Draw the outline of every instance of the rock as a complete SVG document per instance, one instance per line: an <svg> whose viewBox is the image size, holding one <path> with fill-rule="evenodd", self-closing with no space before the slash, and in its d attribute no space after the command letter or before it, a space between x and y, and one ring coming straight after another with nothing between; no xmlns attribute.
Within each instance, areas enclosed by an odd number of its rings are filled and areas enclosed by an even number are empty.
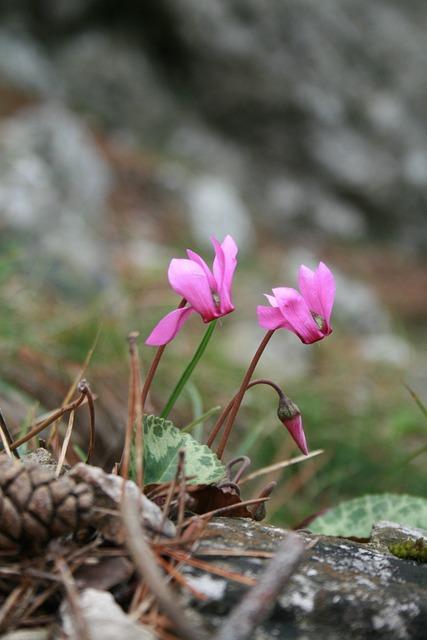
<svg viewBox="0 0 427 640"><path fill-rule="evenodd" d="M2 640L50 640L51 636L50 630L47 628L36 628L32 629L26 629L15 631L5 634L1 636Z"/></svg>
<svg viewBox="0 0 427 640"><path fill-rule="evenodd" d="M414 527L407 527L393 522L385 521L380 521L373 527L371 535L371 543L381 551L385 551L389 550L390 545L393 545L409 541L414 542L421 540L427 545L427 531Z"/></svg>
<svg viewBox="0 0 427 640"><path fill-rule="evenodd" d="M334 197L329 193L320 189L313 181L303 179L297 180L287 176L282 176L272 180L267 186L266 203L266 213L269 227L281 237L285 237L291 227L303 230L309 226L313 233L340 239L355 239L365 237L367 230L363 213L359 208L340 198Z"/></svg>
<svg viewBox="0 0 427 640"><path fill-rule="evenodd" d="M192 234L199 244L210 246L210 236L214 235L220 242L228 233L234 238L238 245L241 252L248 252L254 244L254 232L248 212L239 194L232 184L226 180L214 176L204 175L191 181L187 190L187 196L188 210Z"/></svg>
<svg viewBox="0 0 427 640"><path fill-rule="evenodd" d="M391 333L381 333L364 337L359 346L359 352L363 359L369 362L380 362L398 367L407 367L411 361L413 353L411 346L406 340L390 332Z"/></svg>
<svg viewBox="0 0 427 640"><path fill-rule="evenodd" d="M404 640L422 640L425 636L425 626L427 618L427 565L395 557L384 549L378 550L376 542L366 544L339 538L319 536L313 547L307 549L304 562L291 578L288 585L279 597L269 618L250 636L255 640L274 638L301 640L370 640L385 638ZM286 531L270 526L262 526L248 519L218 519L210 525L210 530L221 536L203 541L197 553L202 557L204 548L209 549L209 559L225 568L251 577L258 575L267 562L259 558L225 557L218 550L218 558L212 559L213 550L227 548L250 549L274 552L278 542L286 536ZM235 582L213 577L214 587L209 583L204 591L210 599L198 604L189 596L194 615L216 628L241 598L246 588ZM186 567L185 572L192 580L201 575L199 571ZM310 532L299 532L307 542L315 542ZM199 577L198 584L203 588L203 580ZM400 528L394 525L394 531Z"/></svg>
<svg viewBox="0 0 427 640"><path fill-rule="evenodd" d="M61 263L71 262L89 275L102 274L107 265L103 257L101 244L95 237L102 225L104 212L112 182L109 169L99 153L89 132L79 119L58 104L47 103L41 106L22 111L17 115L4 121L0 127L0 216L6 228L27 237L28 256L49 255Z"/></svg>
<svg viewBox="0 0 427 640"><path fill-rule="evenodd" d="M113 33L98 31L90 31L79 34L65 43L58 51L56 58L59 71L66 85L66 94L71 103L85 112L104 127L115 132L126 131L143 137L146 142L161 145L175 123L177 105L157 77L147 57L130 39Z"/></svg>
<svg viewBox="0 0 427 640"><path fill-rule="evenodd" d="M44 96L50 96L61 93L62 86L52 62L40 44L24 32L18 32L2 29L0 33L0 85L10 86L32 94Z"/></svg>
<svg viewBox="0 0 427 640"><path fill-rule="evenodd" d="M2 16L12 17L41 39L32 61L29 45L21 66L21 53L2 57L0 68L9 65L8 75L31 80L30 65L35 65L35 82L43 91L50 73L46 71L44 47L47 42L53 54L56 84L64 83L70 100L113 131L127 131L132 142L140 138L158 148L177 149L178 158L186 159L195 149L204 173L229 177L229 163L244 169L237 187L265 227L285 237L299 229L316 240L317 232L348 238L358 237L367 230L376 237L391 237L413 249L427 247L427 228L422 217L427 201L427 134L425 130L425 89L423 79L426 51L427 6L420 0L407 3L361 0L338 1L292 0L218 0L214 3L201 3L196 0L163 0L142 8L127 0L112 7L98 0L72 2L44 0L36 13L28 0L2 7ZM288 191L289 202L278 202L275 188L270 209L271 177L284 175L301 193ZM229 152L232 162L219 160L224 154L212 152L208 139ZM199 131L207 132L205 143ZM68 38L63 45L59 36Z"/></svg>
<svg viewBox="0 0 427 640"><path fill-rule="evenodd" d="M88 633L88 640L115 640L120 637L130 640L155 640L155 636L149 628L136 622L128 615L122 609L115 601L112 595L107 591L89 588L82 591L79 597L82 617ZM69 640L80 640L81 636L75 627L73 614L69 605L64 600L61 611L64 632Z"/></svg>

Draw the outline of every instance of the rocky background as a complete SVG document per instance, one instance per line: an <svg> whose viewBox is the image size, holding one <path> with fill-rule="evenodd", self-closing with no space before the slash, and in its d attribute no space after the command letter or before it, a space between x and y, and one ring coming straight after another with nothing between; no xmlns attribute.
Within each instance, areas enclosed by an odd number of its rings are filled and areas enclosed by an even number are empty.
<svg viewBox="0 0 427 640"><path fill-rule="evenodd" d="M311 448L325 448L325 455L283 475L277 501L272 500L271 518L292 523L342 497L383 490L421 493L425 484L425 454L402 466L408 457L426 444L426 423L403 383L425 398L426 354L427 140L426 127L427 6L421 0L403 4L395 0L256 0L159 0L154 3L102 0L3 0L0 5L0 192L1 406L14 429L61 402L102 321L101 337L88 375L98 396L103 461L113 459L125 419L127 372L125 336L133 328L146 335L155 320L175 302L164 276L169 259L190 246L209 252L209 235L233 234L241 249L241 267L236 282L236 313L225 321L221 334L173 418L184 425L201 409L227 401L260 337L254 318L254 307L272 286L295 284L297 265L324 259L337 273L338 290L333 337L309 349L282 331L259 369L283 384L302 410ZM272 463L294 452L276 422L268 394L254 391L242 413L234 451L251 455L256 465ZM173 385L185 358L195 349L201 328L196 323L173 347L155 390L157 403L162 403L161 382ZM152 353L143 350L145 364Z"/></svg>

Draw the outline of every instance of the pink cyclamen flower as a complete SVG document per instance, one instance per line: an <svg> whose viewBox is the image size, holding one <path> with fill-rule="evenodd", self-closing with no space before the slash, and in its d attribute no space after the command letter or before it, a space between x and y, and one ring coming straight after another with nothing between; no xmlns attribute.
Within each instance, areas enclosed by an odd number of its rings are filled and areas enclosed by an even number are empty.
<svg viewBox="0 0 427 640"><path fill-rule="evenodd" d="M231 295L232 281L237 262L236 258L238 250L236 243L231 236L227 235L221 244L215 238L211 239L215 252L215 256L211 270L201 256L191 250L187 250L188 259L172 259L168 271L168 277L171 288L190 304L172 311L159 321L147 339L146 344L156 346L167 344L174 338L190 315L195 312L199 313L205 323L226 315L234 310Z"/></svg>
<svg viewBox="0 0 427 640"><path fill-rule="evenodd" d="M308 448L304 431L300 410L294 402L284 394L282 394L277 413L279 419L286 428L298 447L304 455L308 455Z"/></svg>
<svg viewBox="0 0 427 640"><path fill-rule="evenodd" d="M282 418L282 422L297 445L304 455L308 455L308 448L304 431L302 422L302 418L300 414L291 418L283 419Z"/></svg>
<svg viewBox="0 0 427 640"><path fill-rule="evenodd" d="M330 321L335 294L335 282L333 274L324 263L320 262L316 270L312 270L303 265L299 268L299 284L300 292L292 288L283 287L273 289L273 296L266 295L271 307L263 306L258 306L257 313L260 326L269 330L275 330L279 328L284 328L296 334L304 344L308 344L321 340L332 332Z"/></svg>

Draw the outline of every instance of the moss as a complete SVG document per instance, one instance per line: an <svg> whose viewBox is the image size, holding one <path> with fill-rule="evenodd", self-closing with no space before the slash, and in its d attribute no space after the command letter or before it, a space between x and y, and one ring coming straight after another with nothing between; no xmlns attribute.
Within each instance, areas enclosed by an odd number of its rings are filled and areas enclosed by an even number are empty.
<svg viewBox="0 0 427 640"><path fill-rule="evenodd" d="M405 540L392 544L388 546L389 551L398 558L415 560L419 562L427 562L427 542L422 537L415 540Z"/></svg>

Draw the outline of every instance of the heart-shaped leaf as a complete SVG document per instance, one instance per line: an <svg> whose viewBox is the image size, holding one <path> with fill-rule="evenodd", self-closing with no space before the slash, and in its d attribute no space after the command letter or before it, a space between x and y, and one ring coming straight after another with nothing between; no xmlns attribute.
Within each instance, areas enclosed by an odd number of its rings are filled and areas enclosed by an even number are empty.
<svg viewBox="0 0 427 640"><path fill-rule="evenodd" d="M427 529L427 499L408 495L386 494L379 494L375 495L367 495L341 503L337 507L330 509L310 523L309 527L312 533L338 536L369 537L373 525L381 520L392 521L403 525Z"/></svg>
<svg viewBox="0 0 427 640"><path fill-rule="evenodd" d="M194 484L205 483L214 483L224 478L226 474L225 467L208 446L201 444L190 435L176 428L173 423L156 416L151 415L144 418L144 480L145 484L168 482L174 478L176 472L178 459L178 453L180 449L185 449L186 454L185 461L185 476L192 476L190 483Z"/></svg>

